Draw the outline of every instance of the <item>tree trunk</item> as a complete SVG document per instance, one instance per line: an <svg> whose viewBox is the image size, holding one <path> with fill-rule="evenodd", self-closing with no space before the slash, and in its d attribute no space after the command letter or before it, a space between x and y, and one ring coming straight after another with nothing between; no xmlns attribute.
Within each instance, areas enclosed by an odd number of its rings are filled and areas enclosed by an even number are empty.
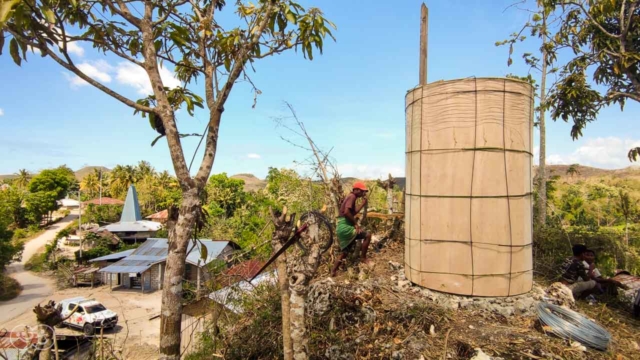
<svg viewBox="0 0 640 360"><path fill-rule="evenodd" d="M306 360L308 357L308 333L305 320L305 305L309 283L315 274L321 258L320 244L314 243L306 256L295 257L289 261L290 266L289 273L290 305L291 337L293 345L293 358L296 360ZM307 234L301 235L316 238L318 229L317 225L310 225Z"/></svg>
<svg viewBox="0 0 640 360"><path fill-rule="evenodd" d="M169 225L169 246L163 285L161 315L160 347L161 359L166 360L178 360L180 356L182 297L183 290L182 286L188 245L191 237L197 211L200 204L197 189L190 189L184 194L178 217L174 224Z"/></svg>
<svg viewBox="0 0 640 360"><path fill-rule="evenodd" d="M628 248L629 244L629 234L628 230L629 224L628 219L625 219L625 244Z"/></svg>
<svg viewBox="0 0 640 360"><path fill-rule="evenodd" d="M538 182L537 215L537 224L539 228L546 224L547 209L546 178L546 135L545 112L544 108L542 106L546 100L547 55L547 52L545 46L547 42L546 29L546 15L543 15L543 25L542 34L543 38L542 53L542 67L541 76L540 99L539 124L540 137L539 152Z"/></svg>
<svg viewBox="0 0 640 360"><path fill-rule="evenodd" d="M293 360L293 348L291 336L290 313L290 294L288 281L287 258L285 252L276 259L276 263L278 275L278 282L281 298L282 322L283 348L284 360ZM292 225L292 219L286 220L286 209L284 209L283 214L276 214L271 208L270 210L275 229L272 238L272 244L273 252L276 253L281 249L283 244L287 241L291 233Z"/></svg>
<svg viewBox="0 0 640 360"><path fill-rule="evenodd" d="M288 280L286 262L286 254L282 254L276 261L278 276L278 281L281 297L282 323L283 346L284 360L293 360L293 348L291 336L290 317L290 294L288 284ZM274 247L275 252L279 250L279 248Z"/></svg>
<svg viewBox="0 0 640 360"><path fill-rule="evenodd" d="M308 357L308 339L305 321L305 303L308 286L307 285L308 282L303 274L293 274L290 278L290 288L291 292L290 297L290 305L291 337L293 344L293 359L298 360L306 360Z"/></svg>

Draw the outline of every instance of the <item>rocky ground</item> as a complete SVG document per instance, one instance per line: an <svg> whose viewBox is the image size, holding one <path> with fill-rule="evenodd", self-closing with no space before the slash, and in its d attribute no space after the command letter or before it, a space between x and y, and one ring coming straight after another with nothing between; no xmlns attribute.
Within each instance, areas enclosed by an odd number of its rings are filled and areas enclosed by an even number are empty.
<svg viewBox="0 0 640 360"><path fill-rule="evenodd" d="M537 283L529 294L507 298L473 298L444 294L412 285L405 277L402 265L402 244L393 243L373 256L373 264L359 269L352 268L335 278L321 277L311 287L307 303L313 325L309 352L316 354L313 358L350 359L513 359L640 359L640 323L622 309L601 303L594 305L582 302L575 303L567 288L558 284L546 286ZM613 336L608 352L588 349L578 343L558 338L548 332L538 321L536 307L540 300L573 308L605 327Z"/></svg>

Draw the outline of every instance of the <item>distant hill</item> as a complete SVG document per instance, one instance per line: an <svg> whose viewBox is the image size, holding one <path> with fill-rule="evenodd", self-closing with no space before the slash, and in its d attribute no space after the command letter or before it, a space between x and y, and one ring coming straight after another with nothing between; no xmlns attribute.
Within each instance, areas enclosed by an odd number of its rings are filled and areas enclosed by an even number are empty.
<svg viewBox="0 0 640 360"><path fill-rule="evenodd" d="M96 169L102 169L103 172L110 172L111 170L105 167L101 166L87 166L75 171L75 176L78 181L80 181L87 175L91 173ZM0 181L5 180L9 180L17 177L17 175L15 174L8 174L4 175L0 175ZM37 173L33 173L30 175L37 175Z"/></svg>
<svg viewBox="0 0 640 360"><path fill-rule="evenodd" d="M566 174L571 165L547 165L548 176L553 176L558 175L562 178L566 178L566 177L578 179L584 179L592 177L596 177L609 176L622 178L623 177L633 177L640 176L640 167L636 166L631 166L621 169L612 169L614 170L596 168L587 166L576 165L577 175ZM538 167L534 165L534 175L537 171Z"/></svg>
<svg viewBox="0 0 640 360"><path fill-rule="evenodd" d="M17 177L16 175L12 174L9 174L5 175L0 175L0 181L5 180L10 180Z"/></svg>
<svg viewBox="0 0 640 360"><path fill-rule="evenodd" d="M93 173L94 169L97 170L102 170L103 172L104 173L112 171L108 168L101 166L87 166L75 171L75 175L78 180L79 181L80 181L87 175L91 173Z"/></svg>
<svg viewBox="0 0 640 360"><path fill-rule="evenodd" d="M245 184L243 189L246 191L255 191L264 189L266 186L266 181L258 178L252 174L237 174L230 177L230 178L243 180Z"/></svg>

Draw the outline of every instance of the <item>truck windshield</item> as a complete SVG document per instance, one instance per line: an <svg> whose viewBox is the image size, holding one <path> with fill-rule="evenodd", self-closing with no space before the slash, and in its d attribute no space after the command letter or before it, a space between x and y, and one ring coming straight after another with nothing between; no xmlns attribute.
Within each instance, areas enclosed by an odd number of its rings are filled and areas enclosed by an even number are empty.
<svg viewBox="0 0 640 360"><path fill-rule="evenodd" d="M104 311L107 309L101 304L97 304L95 305L85 306L85 311L90 314L93 313L102 312L100 311Z"/></svg>

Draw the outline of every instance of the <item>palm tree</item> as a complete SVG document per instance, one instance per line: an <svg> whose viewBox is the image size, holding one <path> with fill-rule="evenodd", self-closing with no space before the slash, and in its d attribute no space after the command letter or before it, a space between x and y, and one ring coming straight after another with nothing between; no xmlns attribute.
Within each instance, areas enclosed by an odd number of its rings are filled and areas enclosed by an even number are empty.
<svg viewBox="0 0 640 360"><path fill-rule="evenodd" d="M112 171L110 175L109 189L112 196L119 198L123 197L126 192L129 185L129 177L128 172L123 165L117 165Z"/></svg>
<svg viewBox="0 0 640 360"><path fill-rule="evenodd" d="M98 176L94 173L90 173L83 178L80 185L81 192L87 193L93 198L99 192L100 186L99 180Z"/></svg>
<svg viewBox="0 0 640 360"><path fill-rule="evenodd" d="M157 184L160 188L167 189L165 188L173 187L176 183L175 178L173 177L165 170L157 175Z"/></svg>
<svg viewBox="0 0 640 360"><path fill-rule="evenodd" d="M577 176L575 175L580 175L580 171L578 170L579 164L573 164L569 166L566 172L566 174L572 177Z"/></svg>
<svg viewBox="0 0 640 360"><path fill-rule="evenodd" d="M110 173L102 170L94 169L94 173L95 173L98 179L98 182L100 186L102 192L102 196L108 196L109 191L110 177Z"/></svg>
<svg viewBox="0 0 640 360"><path fill-rule="evenodd" d="M628 192L621 190L619 192L619 200L618 207L623 216L625 220L625 243L628 247L629 243L629 237L628 230L629 220L635 211L636 202L632 200Z"/></svg>
<svg viewBox="0 0 640 360"><path fill-rule="evenodd" d="M32 177L29 171L25 169L20 169L18 173L15 175L19 176L15 179L15 184L18 188L23 189L25 189L29 183Z"/></svg>
<svg viewBox="0 0 640 360"><path fill-rule="evenodd" d="M155 170L151 165L149 162L143 160L139 162L136 168L137 175L139 176L139 179L143 178L150 175L154 175L155 174Z"/></svg>

